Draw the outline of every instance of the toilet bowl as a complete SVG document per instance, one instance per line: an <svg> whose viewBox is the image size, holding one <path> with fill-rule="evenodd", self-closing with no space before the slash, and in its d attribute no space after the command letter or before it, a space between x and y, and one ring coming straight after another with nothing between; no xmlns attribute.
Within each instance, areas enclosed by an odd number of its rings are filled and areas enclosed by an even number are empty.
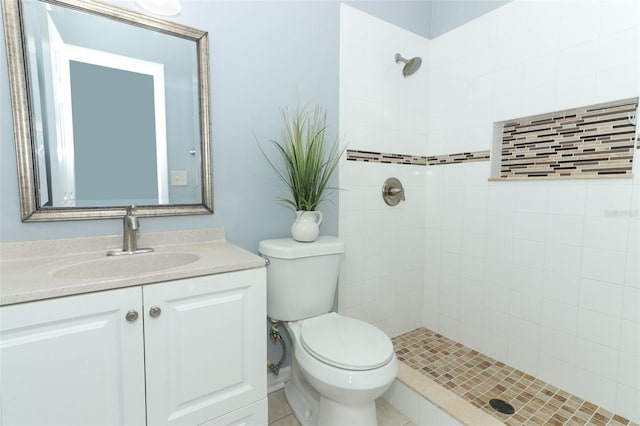
<svg viewBox="0 0 640 426"><path fill-rule="evenodd" d="M259 253L269 260L267 268L267 314L271 319L283 322L292 339L293 351L290 380L285 384L285 396L298 420L304 426L377 426L375 402L391 384L397 375L398 363L389 337L371 324L331 312L336 288L341 255L344 251L344 244L336 237L322 236L312 243L300 243L289 238L261 241L259 245Z"/></svg>
<svg viewBox="0 0 640 426"><path fill-rule="evenodd" d="M365 322L341 316L335 313L329 313L314 318L286 323L286 327L292 337L294 361L296 365L292 370L292 375L303 375L290 381L294 384L286 390L286 395L297 417L303 425L358 425L369 426L377 424L375 405L375 400L382 395L397 376L398 364L389 338L377 328ZM309 392L307 388L298 384L304 379L318 392Z"/></svg>

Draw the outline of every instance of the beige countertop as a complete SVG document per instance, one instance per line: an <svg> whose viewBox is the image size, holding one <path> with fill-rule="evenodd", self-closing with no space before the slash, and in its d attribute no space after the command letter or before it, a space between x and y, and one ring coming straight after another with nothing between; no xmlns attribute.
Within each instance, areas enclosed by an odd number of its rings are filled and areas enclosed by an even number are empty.
<svg viewBox="0 0 640 426"><path fill-rule="evenodd" d="M0 243L0 305L7 305L105 290L162 282L192 277L263 267L264 259L227 242L223 228L198 230L165 232L143 232L139 233L138 248L149 247L155 249L154 253L107 257L107 250L121 247L123 238L119 235L69 239ZM58 272L84 264L108 267L111 261L117 268L120 261L125 261L127 273L109 277L82 277L74 277ZM187 264L169 267L164 263L161 270L135 271L136 259L141 259L141 263L148 261L170 259L174 254L198 259Z"/></svg>

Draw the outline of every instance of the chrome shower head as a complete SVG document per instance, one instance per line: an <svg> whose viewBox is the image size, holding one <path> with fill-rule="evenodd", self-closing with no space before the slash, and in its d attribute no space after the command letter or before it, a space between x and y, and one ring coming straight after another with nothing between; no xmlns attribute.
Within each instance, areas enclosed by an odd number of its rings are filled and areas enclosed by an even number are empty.
<svg viewBox="0 0 640 426"><path fill-rule="evenodd" d="M409 60L403 58L400 53L396 53L395 58L395 63L401 63L401 62L405 64L402 71L404 77L410 76L416 72L420 68L422 61L420 57L415 57Z"/></svg>

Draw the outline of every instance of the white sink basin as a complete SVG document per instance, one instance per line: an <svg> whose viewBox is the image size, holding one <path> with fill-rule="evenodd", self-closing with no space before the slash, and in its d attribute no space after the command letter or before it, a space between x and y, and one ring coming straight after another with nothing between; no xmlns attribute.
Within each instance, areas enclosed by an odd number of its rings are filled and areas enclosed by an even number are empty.
<svg viewBox="0 0 640 426"><path fill-rule="evenodd" d="M94 260L62 268L53 273L54 278L63 278L92 279L122 277L149 273L186 265L195 262L201 258L198 255L189 253L151 253L147 254L127 255L120 256L106 257L98 260Z"/></svg>

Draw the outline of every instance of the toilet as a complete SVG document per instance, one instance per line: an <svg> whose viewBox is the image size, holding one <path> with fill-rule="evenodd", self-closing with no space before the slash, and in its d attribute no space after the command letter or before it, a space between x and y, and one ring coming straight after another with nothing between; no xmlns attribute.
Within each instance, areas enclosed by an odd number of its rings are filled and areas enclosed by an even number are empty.
<svg viewBox="0 0 640 426"><path fill-rule="evenodd" d="M269 261L267 268L267 314L271 319L283 322L292 339L292 360L290 380L285 384L285 396L300 423L305 426L368 426L377 425L375 400L385 392L397 375L398 364L390 339L381 330L363 321L342 316L332 311L341 257L344 251L344 243L336 237L322 236L312 243L301 243L290 238L267 240L259 242L259 253Z"/></svg>

